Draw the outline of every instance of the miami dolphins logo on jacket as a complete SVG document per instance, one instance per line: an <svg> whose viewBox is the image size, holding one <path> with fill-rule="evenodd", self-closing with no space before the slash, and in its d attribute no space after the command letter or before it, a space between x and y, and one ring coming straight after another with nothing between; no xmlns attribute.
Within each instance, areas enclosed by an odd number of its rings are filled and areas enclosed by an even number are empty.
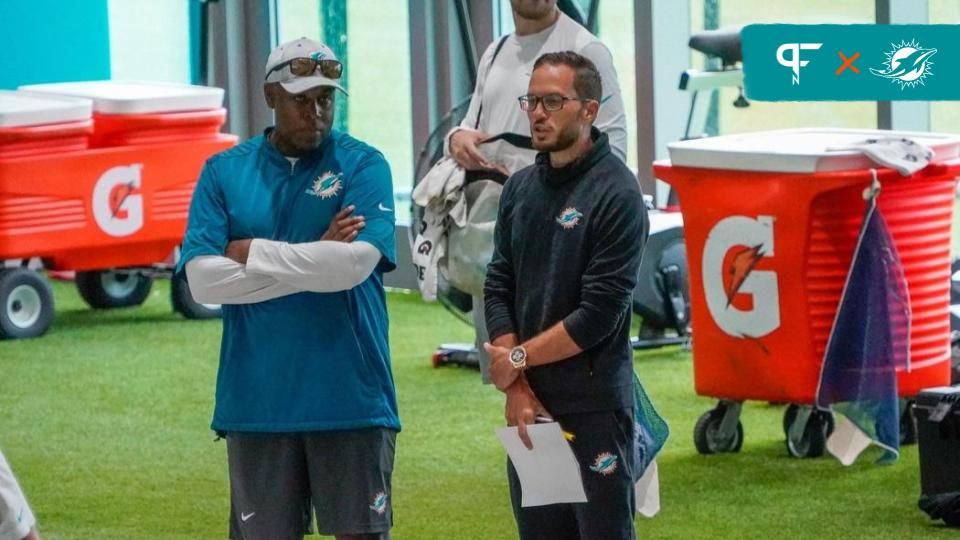
<svg viewBox="0 0 960 540"><path fill-rule="evenodd" d="M370 510L372 510L377 513L381 515L385 513L387 506L387 496L385 492L381 491L376 493L373 500L371 505L369 505Z"/></svg>
<svg viewBox="0 0 960 540"><path fill-rule="evenodd" d="M310 188L305 193L325 199L333 198L339 193L342 187L342 173L335 173L331 171L327 171L317 177Z"/></svg>
<svg viewBox="0 0 960 540"><path fill-rule="evenodd" d="M618 464L618 456L615 455L608 452L602 452L595 459L594 464L590 466L590 470L601 474L605 476L609 475L616 471Z"/></svg>
<svg viewBox="0 0 960 540"><path fill-rule="evenodd" d="M556 219L557 223L563 228L567 230L573 229L580 221L583 215L583 214L573 207L565 208Z"/></svg>

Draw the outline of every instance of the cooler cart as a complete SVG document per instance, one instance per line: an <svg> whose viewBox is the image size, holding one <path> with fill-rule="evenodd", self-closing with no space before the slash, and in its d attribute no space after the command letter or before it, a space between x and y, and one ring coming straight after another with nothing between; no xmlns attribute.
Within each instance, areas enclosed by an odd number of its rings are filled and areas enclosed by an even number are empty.
<svg viewBox="0 0 960 540"><path fill-rule="evenodd" d="M116 81L91 81L20 86L20 91L49 96L91 99L94 127L90 142L92 148L141 145L218 138L227 113L222 105L224 91L219 88L171 83Z"/></svg>
<svg viewBox="0 0 960 540"><path fill-rule="evenodd" d="M914 397L923 388L948 384L950 373L949 289L951 229L960 142L954 136L869 130L807 129L752 133L678 142L669 146L671 160L654 163L655 176L668 182L677 190L684 215L693 317L693 359L696 393L721 399L718 405L698 419L693 436L699 453L738 452L743 442L743 429L739 417L743 400L789 403L783 423L789 453L797 458L821 455L834 422L830 412L813 408L822 361L864 214L863 190L871 184L873 167L883 187L878 200L902 262L912 309L909 370L897 370L899 396ZM874 137L907 136L936 150L933 164L909 177L879 166L857 151L833 151Z"/></svg>
<svg viewBox="0 0 960 540"><path fill-rule="evenodd" d="M26 146L21 135L15 142L21 146L15 153L6 149L10 139L0 127L0 259L6 268L0 277L0 338L34 337L43 334L53 320L53 300L48 286L34 268L76 271L77 288L86 302L96 309L138 305L147 298L154 276L171 276L177 249L184 233L189 203L199 172L208 157L235 144L238 138L218 132L226 113L221 107L222 90L204 87L150 83L87 82L29 86L7 96L9 101L35 104L30 115L12 106L17 123L12 132L44 132L54 139L74 141L61 145L33 142ZM86 103L89 145L77 143L77 121L55 118L50 111L35 105L44 101L55 103L80 98ZM170 288L175 310L191 318L216 316L219 307L195 304L183 277L176 277ZM0 118L10 118L12 113L0 111ZM93 130L89 130L91 104Z"/></svg>

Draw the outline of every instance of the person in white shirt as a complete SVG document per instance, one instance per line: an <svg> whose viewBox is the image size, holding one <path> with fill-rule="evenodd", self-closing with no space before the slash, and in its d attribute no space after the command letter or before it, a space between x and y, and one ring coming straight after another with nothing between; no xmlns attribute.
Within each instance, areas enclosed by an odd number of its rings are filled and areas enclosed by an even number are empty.
<svg viewBox="0 0 960 540"><path fill-rule="evenodd" d="M0 451L0 540L40 540L36 527L36 520L18 483L4 455Z"/></svg>
<svg viewBox="0 0 960 540"><path fill-rule="evenodd" d="M571 50L591 60L601 76L602 90L600 108L594 126L607 135L612 153L626 162L627 134L623 100L610 51L597 37L558 9L555 0L511 0L515 32L490 44L479 62L476 87L465 119L446 136L445 154L451 156L466 170L491 170L507 176L533 163L537 151L517 147L503 140L481 145L486 138L504 133L512 133L530 137L529 120L518 105L518 98L526 93L535 60L545 53ZM481 346L488 340L483 313L484 298L473 297L473 314L482 378L484 382L489 383L489 357Z"/></svg>

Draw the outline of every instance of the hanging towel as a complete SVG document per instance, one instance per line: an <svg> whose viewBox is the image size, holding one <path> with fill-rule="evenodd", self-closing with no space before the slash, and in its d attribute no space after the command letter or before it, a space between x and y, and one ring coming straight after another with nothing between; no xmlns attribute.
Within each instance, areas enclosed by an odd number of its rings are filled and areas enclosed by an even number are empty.
<svg viewBox="0 0 960 540"><path fill-rule="evenodd" d="M867 207L824 357L817 394L817 406L831 409L844 417L827 442L827 449L845 465L850 465L871 442L885 450L880 462L894 462L899 454L899 424L900 415L897 388L897 369L907 369L909 362L910 307L906 281L900 260L884 219L876 204L880 184L875 182L874 188L867 191Z"/></svg>

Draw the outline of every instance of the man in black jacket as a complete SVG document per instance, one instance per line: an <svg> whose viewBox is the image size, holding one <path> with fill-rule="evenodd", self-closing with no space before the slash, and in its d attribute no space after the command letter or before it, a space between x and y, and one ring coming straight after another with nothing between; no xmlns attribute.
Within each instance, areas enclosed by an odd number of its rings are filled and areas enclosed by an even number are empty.
<svg viewBox="0 0 960 540"><path fill-rule="evenodd" d="M648 230L648 219L637 181L627 167L611 153L608 138L593 127L599 106L601 83L596 68L587 58L569 51L542 55L536 62L527 93L518 100L529 118L534 147L539 151L535 163L512 176L503 190L495 235L495 250L485 283L486 321L492 343L484 345L491 356L491 376L498 389L505 391L507 424L516 425L526 446L532 447L525 427L539 415L552 416L573 438L571 445L580 464L588 503L521 508L520 484L512 464L508 466L511 497L521 538L634 539L632 350L629 341L631 296Z"/></svg>

